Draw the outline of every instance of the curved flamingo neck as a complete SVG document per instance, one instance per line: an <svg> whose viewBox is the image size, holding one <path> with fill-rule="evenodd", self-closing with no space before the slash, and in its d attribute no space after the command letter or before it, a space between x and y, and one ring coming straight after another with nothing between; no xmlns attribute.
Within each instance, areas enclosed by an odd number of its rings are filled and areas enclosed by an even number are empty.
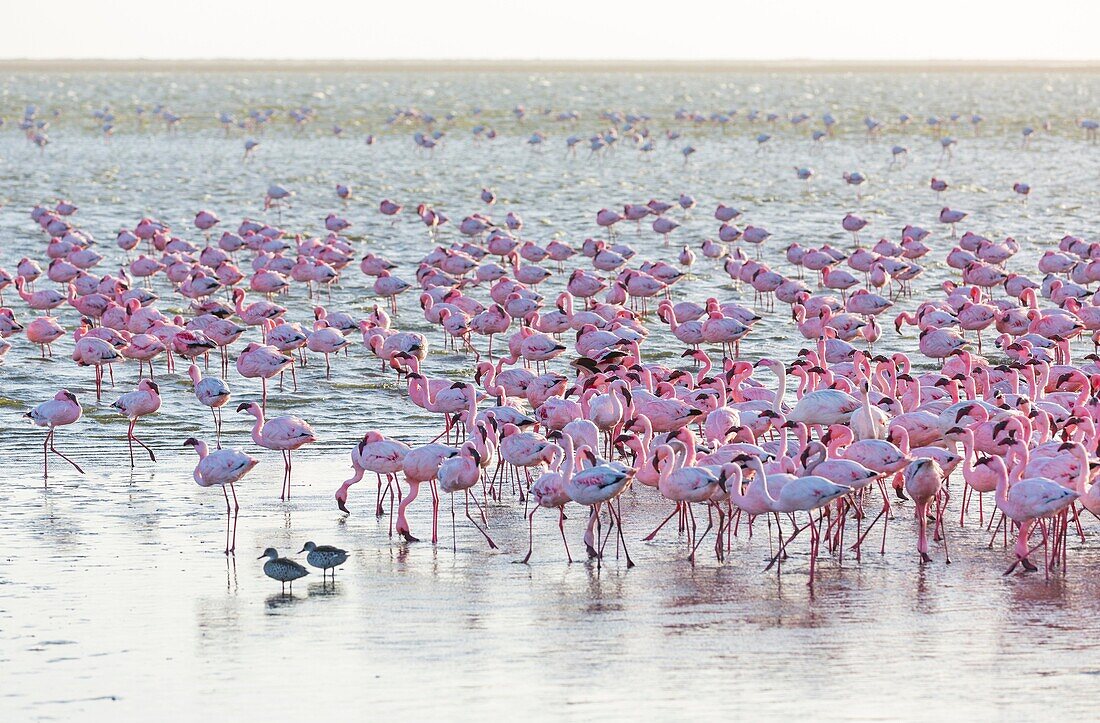
<svg viewBox="0 0 1100 723"><path fill-rule="evenodd" d="M757 488L763 495L770 506L774 507L776 504L776 499L772 497L767 485L767 475L759 458L755 457L751 457L748 461L748 465L753 468L755 477L754 484L759 486Z"/></svg>
<svg viewBox="0 0 1100 723"><path fill-rule="evenodd" d="M713 367L713 364L708 354L703 354L702 366L697 375L696 380L696 385L701 385L703 381L709 374Z"/></svg>
<svg viewBox="0 0 1100 723"><path fill-rule="evenodd" d="M414 402L423 403L424 408L430 411L434 411L435 401L431 396L430 385L425 377L418 375L411 380L409 387L410 398L415 394Z"/></svg>
<svg viewBox="0 0 1100 723"><path fill-rule="evenodd" d="M897 432L899 439L897 446L905 456L909 455L911 451L909 434L907 429L900 425L894 428Z"/></svg>
<svg viewBox="0 0 1100 723"><path fill-rule="evenodd" d="M827 447L829 457L838 457L842 456L840 453L841 448L849 442L845 438L845 433L851 431L847 428L836 426L830 428L829 433L830 438ZM833 431L836 428L836 432Z"/></svg>
<svg viewBox="0 0 1100 723"><path fill-rule="evenodd" d="M969 482L974 476L976 469L974 465L975 460L974 447L974 436L972 430L965 429L961 441L964 453L963 458L963 476L965 481Z"/></svg>
<svg viewBox="0 0 1100 723"><path fill-rule="evenodd" d="M253 404L249 412L254 416L255 420L251 434L253 441L262 446L263 436L263 431L265 424L265 417L262 409Z"/></svg>
<svg viewBox="0 0 1100 723"><path fill-rule="evenodd" d="M1011 449L1012 454L1015 459L1010 475L1011 484L1015 484L1019 482L1025 470L1029 460L1029 455L1026 444L1018 441Z"/></svg>

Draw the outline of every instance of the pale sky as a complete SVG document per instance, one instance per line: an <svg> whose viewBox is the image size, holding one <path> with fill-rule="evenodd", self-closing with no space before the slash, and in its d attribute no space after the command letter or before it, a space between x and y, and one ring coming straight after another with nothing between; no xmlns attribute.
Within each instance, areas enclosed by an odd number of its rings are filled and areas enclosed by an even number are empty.
<svg viewBox="0 0 1100 723"><path fill-rule="evenodd" d="M0 58L79 58L492 59L525 58L586 59L700 59L767 60L797 58L830 59L1017 59L1100 60L1100 3L1092 0L769 0L710 2L695 0L424 0L418 2L365 0L51 0L45 3L5 3L0 24Z"/></svg>

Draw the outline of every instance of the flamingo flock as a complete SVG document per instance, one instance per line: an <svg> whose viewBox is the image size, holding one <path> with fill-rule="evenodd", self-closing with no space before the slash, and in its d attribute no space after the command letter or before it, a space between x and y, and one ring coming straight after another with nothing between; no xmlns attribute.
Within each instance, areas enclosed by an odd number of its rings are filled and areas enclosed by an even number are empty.
<svg viewBox="0 0 1100 723"><path fill-rule="evenodd" d="M148 216L121 230L111 251L76 224L78 207L68 201L33 208L29 219L41 232L43 255L0 270L0 287L17 291L0 310L0 354L23 337L44 360L71 337L71 361L93 369L96 404L116 381L129 387L109 407L126 419L130 467L157 454L136 432L140 420L156 416L177 379L189 379L188 412L211 422L212 447L197 435L180 442L199 454L193 480L202 488L221 487L226 504L226 555L236 551L237 484L277 449L284 459L280 500L291 504L292 453L322 440L308 421L292 414L267 415L271 396L290 406L310 360L324 359L325 377L306 376L311 389L337 394L331 373L350 357L371 358L370 374L396 390L401 404L434 421L430 434L414 439L398 420L389 428L366 429L349 419L351 475L333 493L339 512L353 515L352 487L370 475L376 480L373 509L400 543L440 542L440 490L450 498L452 550L459 542L455 501L488 550L499 550L491 529L507 514L523 521L529 537L523 563L533 558L538 510L555 511L566 563L574 561L566 520L584 519L583 552L599 569L615 560L629 570L647 541L674 537L687 565L747 553L734 542L765 522L769 548L760 565L781 570L802 547L811 586L820 566L885 553L889 525L903 510L915 517L914 559L920 565L951 561L950 537L961 527L980 527L1007 552L987 554L1006 570L1066 572L1074 539L1088 545L1099 509L1100 377L1100 243L1064 234L1029 268L1017 261L1022 242L982 235L973 214L947 206L884 233L881 220L838 210L835 221L844 243L778 241L789 234L740 221L746 211L718 202L706 238L686 238L687 219L702 212L701 194L593 206L578 216L591 237L539 239L514 208L493 218L508 201L488 186L474 192L455 222L425 199L382 199L370 206L389 227L416 226L420 240L414 265L386 258L344 213L322 216L319 236L282 228L282 214L298 193L272 182L261 200L269 222L245 218L235 226L207 208L194 211L193 234ZM25 415L46 432L42 447L44 480L53 453L82 474L86 470L56 448L58 430L85 419L77 393L62 388ZM613 118L613 130L590 139L590 153L606 155L629 139L647 153L643 119ZM222 409L233 400L237 412L251 416L252 452L223 447ZM931 298L915 298L913 284L932 264L951 270ZM860 203L874 176L850 169L838 175ZM630 513L644 503L661 509L662 524L640 531ZM436 154L447 134L416 131L417 153ZM804 340L798 354L783 359L771 339L781 332ZM332 288L353 288L361 299L345 310L331 308ZM410 508L431 505L431 531L414 534ZM234 399L239 379L260 379L259 400ZM396 111L392 123L431 126L421 112ZM347 184L336 184L336 197L348 208L358 199ZM680 111L677 120L721 124L722 118ZM357 389L355 403L369 406L382 391ZM929 187L945 203L948 183L933 177ZM536 154L549 137L534 131L526 142ZM1010 189L1026 203L1033 188L1020 180ZM949 159L958 140L946 134L937 141ZM908 164L908 148L895 146L891 164ZM829 138L836 121L825 119L814 142ZM757 152L768 153L773 135L760 133ZM814 170L797 166L795 180L812 181ZM867 134L881 133L882 123L867 118ZM260 114L246 124L251 131L269 121ZM307 123L313 112L297 109L295 123ZM721 283L699 283L702 268ZM478 142L495 137L479 125ZM682 149L685 165L697 149Z"/></svg>

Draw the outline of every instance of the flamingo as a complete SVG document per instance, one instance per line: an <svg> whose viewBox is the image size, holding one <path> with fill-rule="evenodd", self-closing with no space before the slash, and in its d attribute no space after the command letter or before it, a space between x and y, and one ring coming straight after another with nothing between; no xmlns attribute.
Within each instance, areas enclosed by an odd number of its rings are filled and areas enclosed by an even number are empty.
<svg viewBox="0 0 1100 723"><path fill-rule="evenodd" d="M133 454L133 443L136 442L148 452L151 461L156 462L155 454L152 449L133 434L137 420L141 417L154 413L160 408L161 400L158 385L150 379L142 379L134 391L124 394L110 406L118 410L119 414L129 419L127 438L132 469L135 465Z"/></svg>
<svg viewBox="0 0 1100 723"><path fill-rule="evenodd" d="M929 514L929 506L934 502L936 506L935 516L937 535L937 540L944 532L942 523L943 491L943 471L935 460L927 458L917 458L906 467L903 474L905 488L914 501L914 512L918 525L918 541L917 548L923 562L930 562L931 558L928 553L927 525ZM950 558L946 550L946 537L944 537L946 560L950 564Z"/></svg>
<svg viewBox="0 0 1100 723"><path fill-rule="evenodd" d="M567 481L571 479L575 468L574 441L568 434L562 434L548 469L531 486L529 491L535 505L528 516L529 532L529 547L526 555L521 562L525 564L529 562L533 548L533 518L539 508L557 509L559 514L559 529L567 555L568 562L573 563L564 529L565 516L564 507L572 500L565 488Z"/></svg>
<svg viewBox="0 0 1100 723"><path fill-rule="evenodd" d="M197 400L202 404L210 408L215 428L217 449L221 450L220 439L222 423L221 408L228 402L231 393L228 384L220 378L208 376L204 377L197 365L191 364L188 370L188 374L192 381L194 394Z"/></svg>
<svg viewBox="0 0 1100 723"><path fill-rule="evenodd" d="M435 443L430 443L409 450L402 460L402 469L410 492L402 498L398 507L397 532L408 542L419 542L418 538L412 536L406 515L407 508L417 498L421 483L428 482L432 485L433 522L432 539L433 545L437 540L438 497L434 484L443 461L458 454L458 450L452 447Z"/></svg>
<svg viewBox="0 0 1100 723"><path fill-rule="evenodd" d="M366 472L372 472L376 474L378 482L378 491L376 501L376 513L378 517L383 514L382 503L381 475L386 475L388 492L392 483L396 483L396 473L403 471L403 459L410 449L408 445L388 438L376 430L369 430L353 450L351 457L354 476L342 483L335 496L339 510L351 514L346 505L348 489L354 484L360 481Z"/></svg>
<svg viewBox="0 0 1100 723"><path fill-rule="evenodd" d="M266 410L266 381L283 372L294 363L292 358L286 356L273 346L259 344L252 342L239 355L236 362L236 368L239 374L246 378L262 378L262 394L261 409Z"/></svg>
<svg viewBox="0 0 1100 723"><path fill-rule="evenodd" d="M78 329L75 333L76 343L71 357L81 366L93 366L95 370L96 398L98 402L102 397L102 386L103 366L109 366L115 362L120 361L123 357L112 345L102 339L90 336Z"/></svg>
<svg viewBox="0 0 1100 723"><path fill-rule="evenodd" d="M600 542L600 507L606 503L612 523L617 530L619 541L623 547L628 569L634 567L634 563L630 557L626 545L622 522L620 497L629 486L633 478L633 470L617 464L595 464L596 458L592 451L585 448L580 450L592 464L588 467L576 471L569 479L564 481L564 491L574 502L591 508L589 526L596 524L596 534L594 541L599 543L598 549L588 544L589 555L596 557L598 567L602 564L603 552L606 541Z"/></svg>
<svg viewBox="0 0 1100 723"><path fill-rule="evenodd" d="M497 545L488 534L471 516L469 510L470 489L481 479L481 458L474 441L467 441L459 449L457 454L442 461L437 474L440 489L451 495L452 530L453 550L457 550L457 541L455 535L455 518L453 496L456 492L463 492L465 500L464 504L466 517L477 530L485 537L490 549L497 549Z"/></svg>
<svg viewBox="0 0 1100 723"><path fill-rule="evenodd" d="M196 466L193 475L195 482L202 487L221 486L226 501L227 519L226 556L235 552L236 524L239 508L234 485L258 464L258 460L237 449L218 449L213 452L209 452L206 444L195 438L187 438L183 446L193 446L199 457L199 462ZM228 494L225 489L227 485L233 493L232 524L232 535L230 535L230 517L231 513Z"/></svg>
<svg viewBox="0 0 1100 723"><path fill-rule="evenodd" d="M316 441L316 436L311 426L302 419L287 415L265 420L264 410L258 403L241 403L237 408L237 413L245 412L256 418L251 434L254 443L264 448L281 450L284 462L284 472L280 500L289 500L292 466L291 453L305 445Z"/></svg>
<svg viewBox="0 0 1100 723"><path fill-rule="evenodd" d="M54 444L54 439L57 427L73 424L81 418L82 408L75 395L65 388L55 394L53 398L38 405L23 415L28 418L37 426L49 428L43 443L43 477L44 481L48 479L48 453L52 452L71 464L80 474L84 474L82 468L56 448Z"/></svg>
<svg viewBox="0 0 1100 723"><path fill-rule="evenodd" d="M1008 472L1004 460L998 456L992 457L988 463L993 469L997 479L995 502L1003 514L1017 524L1019 529L1014 549L1017 560L1005 571L1006 575L1012 572L1018 564L1030 572L1037 569L1029 559L1031 550L1028 545L1028 538L1037 520L1051 515L1069 506L1078 497L1078 493L1051 480L1039 477L1020 478L1026 462L1018 446L1012 447L1016 460L1010 485ZM1043 547L1047 546L1047 536L1044 531Z"/></svg>

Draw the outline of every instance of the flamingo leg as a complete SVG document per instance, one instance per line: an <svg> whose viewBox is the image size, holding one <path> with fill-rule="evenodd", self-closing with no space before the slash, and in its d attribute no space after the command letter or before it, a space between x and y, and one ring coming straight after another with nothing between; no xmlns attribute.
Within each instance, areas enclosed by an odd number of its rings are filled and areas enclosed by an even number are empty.
<svg viewBox="0 0 1100 723"><path fill-rule="evenodd" d="M72 465L80 474L84 474L82 468L71 459L62 453L54 447L55 437L55 430L51 430L47 436L49 443L49 449L53 452Z"/></svg>
<svg viewBox="0 0 1100 723"><path fill-rule="evenodd" d="M135 421L131 420L128 426L127 439L131 463L131 468L135 467L135 464L133 454L133 434L134 422Z"/></svg>
<svg viewBox="0 0 1100 723"><path fill-rule="evenodd" d="M470 497L468 489L464 491L465 497L465 512L466 516L477 530L484 536L489 545L490 549L497 549L497 545L491 538L486 530L482 529L469 513L469 503ZM452 496L452 512L453 510L453 494Z"/></svg>
<svg viewBox="0 0 1100 723"><path fill-rule="evenodd" d="M398 508L397 521L396 527L398 534L402 535L407 542L417 542L419 539L411 535L405 512L408 506L417 497L419 489L420 482L414 482L406 477L409 487L409 493L401 498Z"/></svg>
<svg viewBox="0 0 1100 723"><path fill-rule="evenodd" d="M614 514L618 530L619 540L622 545L623 550L627 563L627 570L635 566L629 555L626 544L625 537L625 532L623 528L621 517L621 498L617 497L615 503ZM609 503L609 510L613 509Z"/></svg>
<svg viewBox="0 0 1100 723"><path fill-rule="evenodd" d="M48 453L47 448L54 431L52 427L47 433L43 443L44 478L44 486L46 486L46 481L48 478Z"/></svg>
<svg viewBox="0 0 1100 723"><path fill-rule="evenodd" d="M651 541L662 528L675 516L681 511L680 503L677 503L676 507L670 515L655 529L648 535L641 540L645 541Z"/></svg>
<svg viewBox="0 0 1100 723"><path fill-rule="evenodd" d="M223 495L225 499L227 516L226 535L226 546L224 552L227 556L230 552L230 538L231 512L228 493L225 488L225 485L222 485Z"/></svg>
<svg viewBox="0 0 1100 723"><path fill-rule="evenodd" d="M429 482L430 488L432 495L433 524L432 539L433 544L437 543L438 537L438 520L439 500L438 491L434 480Z"/></svg>
<svg viewBox="0 0 1100 723"><path fill-rule="evenodd" d="M559 507L559 528L561 535L567 554L567 559L570 564L573 563L565 533L564 526L565 516L564 511L564 507Z"/></svg>
<svg viewBox="0 0 1100 723"><path fill-rule="evenodd" d="M453 552L455 555L457 552L457 538L455 522L454 494L450 494L450 502L452 522L452 530Z"/></svg>
<svg viewBox="0 0 1100 723"><path fill-rule="evenodd" d="M533 551L533 517L540 507L536 506L530 513L528 516L529 530L529 547L527 553L521 562L524 564L528 563Z"/></svg>
<svg viewBox="0 0 1100 723"><path fill-rule="evenodd" d="M210 407L211 412L213 421L215 428L217 444L217 448L220 449L220 431L218 423L217 415L214 407Z"/></svg>
<svg viewBox="0 0 1100 723"><path fill-rule="evenodd" d="M230 488L233 499L233 521L232 540L229 550L230 554L235 552L235 543L237 528L237 522L240 508L235 491L235 487L233 483L230 483Z"/></svg>
<svg viewBox="0 0 1100 723"><path fill-rule="evenodd" d="M155 455L152 449L133 434L136 426L136 419L131 422L129 434L131 439L136 442L147 451L150 457L151 461L155 462L156 460ZM132 455L132 445L131 447L131 457Z"/></svg>
<svg viewBox="0 0 1100 723"><path fill-rule="evenodd" d="M286 490L286 483L289 472L289 463L287 459L287 450L280 450L284 461L284 474L282 482L280 497L281 500L285 500Z"/></svg>

